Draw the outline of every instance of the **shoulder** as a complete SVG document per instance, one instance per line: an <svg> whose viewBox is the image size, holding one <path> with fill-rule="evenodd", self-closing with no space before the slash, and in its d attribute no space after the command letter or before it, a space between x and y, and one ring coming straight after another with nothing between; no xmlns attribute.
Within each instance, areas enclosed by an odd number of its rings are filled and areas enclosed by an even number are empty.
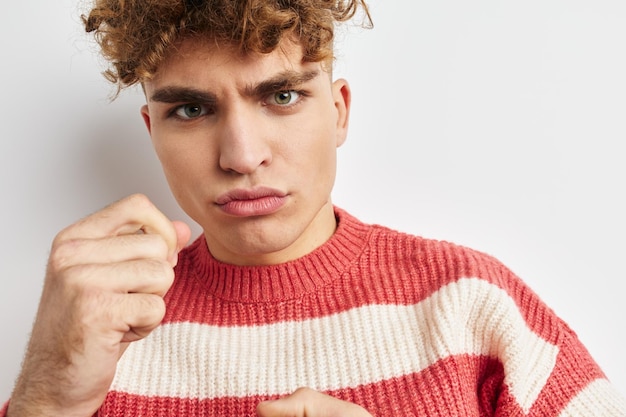
<svg viewBox="0 0 626 417"><path fill-rule="evenodd" d="M479 287L512 299L518 307L525 310L534 308L539 304L544 304L528 285L507 266L497 258L489 253L452 242L430 238L404 232L379 224L370 224L367 243L362 255L361 264L369 264L369 271L375 271L386 284L405 288L407 293L415 294L416 300L425 298L443 289L464 288L471 292L471 288Z"/></svg>
<svg viewBox="0 0 626 417"><path fill-rule="evenodd" d="M388 257L407 266L414 268L419 272L430 275L447 276L451 279L463 277L478 277L497 281L499 277L514 275L510 269L494 256L478 249L469 247L453 242L431 238L404 232L380 224L371 224L369 243L371 253L378 257Z"/></svg>

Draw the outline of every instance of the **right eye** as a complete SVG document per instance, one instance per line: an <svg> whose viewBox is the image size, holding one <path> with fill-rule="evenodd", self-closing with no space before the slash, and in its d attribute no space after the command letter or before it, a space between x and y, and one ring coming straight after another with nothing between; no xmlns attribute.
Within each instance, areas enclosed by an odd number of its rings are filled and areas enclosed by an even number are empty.
<svg viewBox="0 0 626 417"><path fill-rule="evenodd" d="M177 107L174 111L174 115L182 119L188 120L200 117L205 115L209 113L209 109L205 106L201 104L195 103L189 103Z"/></svg>

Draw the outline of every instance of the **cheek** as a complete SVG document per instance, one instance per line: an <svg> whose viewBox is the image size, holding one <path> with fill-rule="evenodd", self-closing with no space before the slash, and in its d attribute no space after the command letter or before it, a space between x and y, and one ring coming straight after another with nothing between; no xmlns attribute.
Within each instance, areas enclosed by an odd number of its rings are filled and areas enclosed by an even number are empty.
<svg viewBox="0 0 626 417"><path fill-rule="evenodd" d="M212 161L208 160L215 150L207 148L211 142L200 132L191 130L180 132L163 129L159 131L159 135L153 135L153 144L158 157L165 168L174 168L183 171L189 171L200 166L206 166Z"/></svg>
<svg viewBox="0 0 626 417"><path fill-rule="evenodd" d="M302 167L300 176L305 178L302 179L308 182L310 187L325 189L333 182L335 177L337 150L334 134L334 130L329 128L321 130L318 128L309 135L305 145L298 150L298 154L294 156Z"/></svg>
<svg viewBox="0 0 626 417"><path fill-rule="evenodd" d="M198 150L194 150L192 141L177 140L169 135L167 140L161 140L157 137L153 141L155 150L162 166L163 171L168 182L174 193L180 192L179 189L189 182L193 182L193 177L195 173L202 174L198 171L202 165L206 168L209 165L200 163L204 157Z"/></svg>
<svg viewBox="0 0 626 417"><path fill-rule="evenodd" d="M179 167L181 165L180 160L180 153L170 147L166 146L162 143L160 144L155 144L155 150L158 158L160 162L165 175L169 181L173 179L181 173Z"/></svg>

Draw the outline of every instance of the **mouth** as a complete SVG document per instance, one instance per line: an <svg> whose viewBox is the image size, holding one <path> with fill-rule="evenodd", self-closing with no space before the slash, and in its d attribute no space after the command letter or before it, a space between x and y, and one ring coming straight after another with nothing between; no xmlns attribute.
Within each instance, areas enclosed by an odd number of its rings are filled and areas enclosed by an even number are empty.
<svg viewBox="0 0 626 417"><path fill-rule="evenodd" d="M261 216L271 214L279 210L286 202L287 194L278 190L266 187L257 187L250 189L235 189L221 195L215 200L216 205L224 212L229 215L239 217L248 217Z"/></svg>

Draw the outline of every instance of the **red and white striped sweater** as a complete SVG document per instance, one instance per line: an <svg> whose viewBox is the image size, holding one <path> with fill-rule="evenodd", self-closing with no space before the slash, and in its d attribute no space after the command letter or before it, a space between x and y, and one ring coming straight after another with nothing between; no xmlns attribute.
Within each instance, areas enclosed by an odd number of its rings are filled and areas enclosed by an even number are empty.
<svg viewBox="0 0 626 417"><path fill-rule="evenodd" d="M262 400L279 397L306 386L361 405L375 416L626 416L626 405L574 334L522 281L491 256L448 243L409 236L380 226L365 225L337 208L338 230L326 244L299 260L276 266L236 267L213 260L202 237L181 253L174 285L166 296L167 314L161 326L145 339L132 344L120 361L111 390L97 415L110 417L201 416L255 416L255 406Z"/></svg>

